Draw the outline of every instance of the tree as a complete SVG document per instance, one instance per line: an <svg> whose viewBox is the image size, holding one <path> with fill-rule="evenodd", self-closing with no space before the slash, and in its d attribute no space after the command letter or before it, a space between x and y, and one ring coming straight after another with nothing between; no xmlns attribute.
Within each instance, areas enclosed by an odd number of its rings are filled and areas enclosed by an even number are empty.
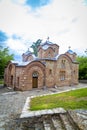
<svg viewBox="0 0 87 130"><path fill-rule="evenodd" d="M0 46L0 75L4 75L4 71L5 67L8 62L8 61L13 60L14 55L13 54L9 54L9 50L8 47L4 48L5 47Z"/></svg>
<svg viewBox="0 0 87 130"><path fill-rule="evenodd" d="M79 56L78 55L77 60L79 63L79 79L87 79L87 57L85 56Z"/></svg>
<svg viewBox="0 0 87 130"><path fill-rule="evenodd" d="M38 47L42 41L43 40L39 39L35 42L34 41L31 47L33 50L34 55L35 54L36 57L38 52Z"/></svg>

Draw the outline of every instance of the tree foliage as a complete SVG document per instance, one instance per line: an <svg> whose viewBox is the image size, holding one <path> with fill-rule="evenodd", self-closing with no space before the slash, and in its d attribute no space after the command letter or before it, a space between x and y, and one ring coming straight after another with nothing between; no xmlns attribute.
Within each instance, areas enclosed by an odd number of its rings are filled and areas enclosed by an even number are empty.
<svg viewBox="0 0 87 130"><path fill-rule="evenodd" d="M34 41L31 47L33 50L34 55L35 54L36 57L38 52L38 47L42 41L43 40L39 39L35 42Z"/></svg>
<svg viewBox="0 0 87 130"><path fill-rule="evenodd" d="M85 56L81 56L77 57L77 59L78 63L79 61L79 79L87 79L87 57Z"/></svg>
<svg viewBox="0 0 87 130"><path fill-rule="evenodd" d="M14 55L13 54L9 54L9 50L8 47L4 48L1 46L0 47L0 75L4 75L4 71L5 67L8 62L8 61L13 60Z"/></svg>

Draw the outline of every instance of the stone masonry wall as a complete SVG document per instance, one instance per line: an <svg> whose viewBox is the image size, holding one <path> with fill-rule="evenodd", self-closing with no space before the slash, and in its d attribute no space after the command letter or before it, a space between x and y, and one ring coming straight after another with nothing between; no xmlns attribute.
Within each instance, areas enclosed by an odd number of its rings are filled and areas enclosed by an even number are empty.
<svg viewBox="0 0 87 130"><path fill-rule="evenodd" d="M6 86L14 88L15 84L15 65L11 63L8 63L10 64L6 67L8 68L5 68L4 81L4 82Z"/></svg>
<svg viewBox="0 0 87 130"><path fill-rule="evenodd" d="M44 83L44 76L45 70L43 69L45 69L43 64L39 62L32 62L32 63L28 65L25 67L17 67L16 72L16 87L21 90L31 90L33 86L32 87L33 81L33 77L32 76L34 72L37 72L38 74L38 88L39 88L43 87ZM17 86L17 79L19 76L19 86Z"/></svg>
<svg viewBox="0 0 87 130"><path fill-rule="evenodd" d="M55 74L55 68L56 70L55 66L55 62L53 61L46 61L46 86L49 87L53 87L55 84L55 77L56 79Z"/></svg>

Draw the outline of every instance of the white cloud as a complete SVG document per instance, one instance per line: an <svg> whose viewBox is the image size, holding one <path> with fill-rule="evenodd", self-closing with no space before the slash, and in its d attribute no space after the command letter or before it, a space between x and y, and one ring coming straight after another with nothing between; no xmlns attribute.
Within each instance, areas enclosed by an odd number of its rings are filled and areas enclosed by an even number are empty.
<svg viewBox="0 0 87 130"><path fill-rule="evenodd" d="M16 4L25 4L26 0L9 0Z"/></svg>
<svg viewBox="0 0 87 130"><path fill-rule="evenodd" d="M28 40L29 41L27 41L23 39L15 39L15 40L11 38L9 38L7 42L7 46L11 49L11 52L16 54L17 55L21 55L28 50L28 47L29 49L32 43Z"/></svg>
<svg viewBox="0 0 87 130"><path fill-rule="evenodd" d="M25 0L23 0L21 3L21 0L14 0L14 2L11 2L11 0L6 1L4 0L0 2L0 29L1 29L6 32L11 36L13 34L17 34L24 37L22 38L24 39L28 39L31 41L35 41L40 38L44 40L45 39L49 36L51 41L55 42L55 43L59 44L60 48L60 53L64 53L68 48L68 46L71 46L71 49L77 50L78 51L83 52L84 48L87 48L87 40L86 36L87 32L87 18L86 20L87 14L87 6L84 6L83 4L83 0L53 0L49 5L39 8L34 13L32 10L31 11L29 6L23 6ZM10 41L9 44L9 46L15 50L18 48L21 50L23 47L25 51L26 49L25 45L18 41ZM16 3L18 2L19 4ZM14 42L14 46L13 43L13 42ZM15 5L14 3L15 1Z"/></svg>
<svg viewBox="0 0 87 130"><path fill-rule="evenodd" d="M13 49L13 54L15 50L15 53L20 54L22 54L24 50L25 52L27 48L26 47L23 43L18 40L9 39L7 43L7 47L8 45L12 51Z"/></svg>

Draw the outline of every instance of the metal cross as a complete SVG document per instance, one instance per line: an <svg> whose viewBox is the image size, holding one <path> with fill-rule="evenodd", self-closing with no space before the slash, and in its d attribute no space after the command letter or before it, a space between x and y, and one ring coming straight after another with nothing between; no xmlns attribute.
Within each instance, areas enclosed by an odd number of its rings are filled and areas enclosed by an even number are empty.
<svg viewBox="0 0 87 130"><path fill-rule="evenodd" d="M68 47L70 51L71 47L71 46Z"/></svg>
<svg viewBox="0 0 87 130"><path fill-rule="evenodd" d="M47 37L47 41L49 41L49 37Z"/></svg>

